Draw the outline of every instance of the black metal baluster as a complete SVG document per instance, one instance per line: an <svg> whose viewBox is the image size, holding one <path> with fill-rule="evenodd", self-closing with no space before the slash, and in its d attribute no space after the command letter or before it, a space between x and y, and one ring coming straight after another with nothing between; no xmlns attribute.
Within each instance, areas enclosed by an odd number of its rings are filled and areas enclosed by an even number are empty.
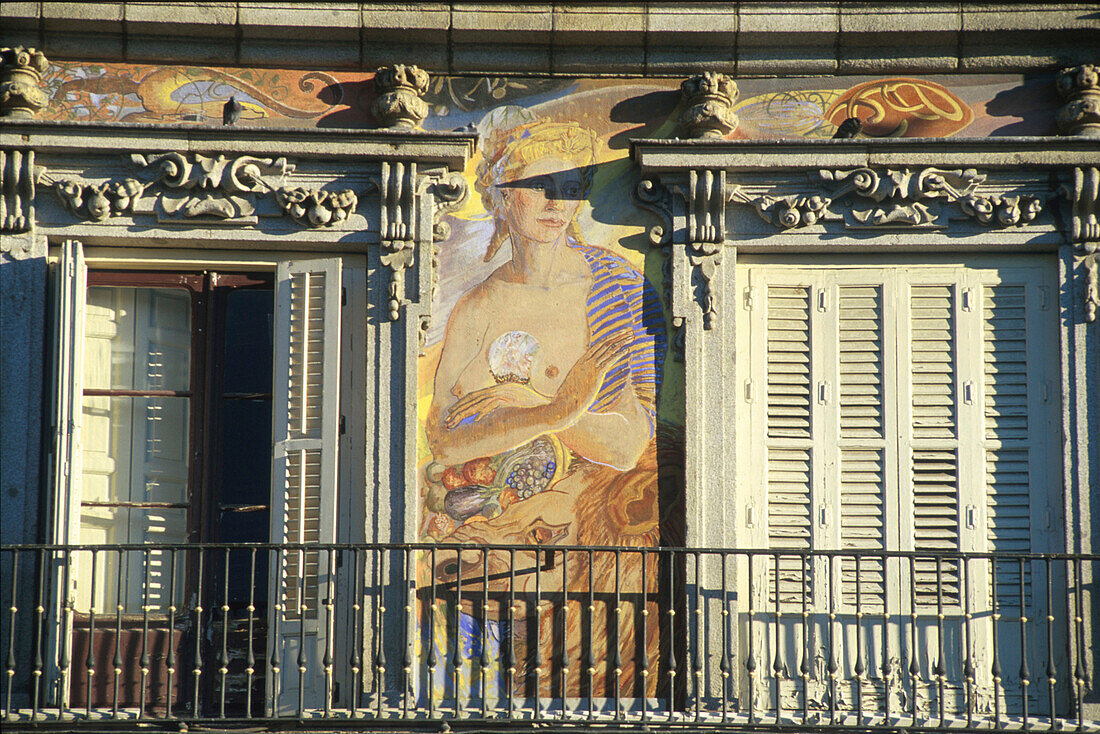
<svg viewBox="0 0 1100 734"><path fill-rule="evenodd" d="M835 725L837 712L837 687L838 667L835 630L836 610L834 570L834 564L838 559L828 554L825 559L827 563L827 582L826 586L828 598L828 614L827 618L829 645L828 650L828 660L826 668L829 681L829 693L830 723Z"/></svg>
<svg viewBox="0 0 1100 734"><path fill-rule="evenodd" d="M297 716L300 720L304 717L305 689L305 675L308 669L305 640L306 619L309 612L309 608L306 593L306 570L308 566L308 558L307 551L300 547L296 552L298 553L297 578L298 587L297 598L298 648L296 663L297 667Z"/></svg>
<svg viewBox="0 0 1100 734"><path fill-rule="evenodd" d="M941 727L945 724L945 679L946 675L944 645L944 622L945 616L943 610L942 556L935 556L936 578L936 597L937 617L936 621L937 635L937 658L933 670L937 683L938 713Z"/></svg>
<svg viewBox="0 0 1100 734"><path fill-rule="evenodd" d="M594 619L596 612L594 584L594 553L591 549L587 551L588 557L588 641L586 653L586 661L588 681L588 719L592 719L594 715L594 685L596 669L596 662L594 650Z"/></svg>
<svg viewBox="0 0 1100 734"><path fill-rule="evenodd" d="M570 669L570 662L568 647L568 551L563 549L562 554L562 603L561 616L562 620L561 633L561 654L559 662L559 666L561 673L561 719L565 719L567 715L568 678Z"/></svg>
<svg viewBox="0 0 1100 734"><path fill-rule="evenodd" d="M43 649L46 642L46 636L45 592L47 573L48 559L45 549L39 551L38 560L38 593L35 611L36 618L35 628L38 632L38 638L35 647L34 667L32 677L31 720L36 720L42 693L42 679L44 672L44 654Z"/></svg>
<svg viewBox="0 0 1100 734"><path fill-rule="evenodd" d="M1044 561L1046 595L1047 647L1048 656L1046 673L1048 681L1050 712L1050 727L1053 731L1058 726L1055 699L1055 691L1057 680L1057 671L1053 653L1054 641L1053 625L1055 620L1053 613L1053 599L1051 573L1053 568L1051 560L1048 556Z"/></svg>
<svg viewBox="0 0 1100 734"><path fill-rule="evenodd" d="M168 625L167 630L168 648L166 661L167 671L167 687L166 718L173 718L174 679L176 671L177 660L176 655L176 647L173 635L175 629L176 599L176 550L173 548L168 550L170 563L169 570Z"/></svg>
<svg viewBox="0 0 1100 734"><path fill-rule="evenodd" d="M333 669L334 663L335 607L337 601L339 586L336 581L336 549L330 546L326 549L328 564L327 579L329 592L324 600L325 608L325 648L322 658L322 664L324 672L324 693L323 716L327 718L331 717L331 710L334 693ZM379 667L383 676L385 671L385 663L383 652ZM384 606L380 606L380 614L384 613ZM380 600L384 600L384 596L380 595Z"/></svg>
<svg viewBox="0 0 1100 734"><path fill-rule="evenodd" d="M516 552L514 548L509 548L509 588L508 627L506 637L506 649L505 653L507 669L507 702L509 719L514 717L514 699L515 677L517 670L517 661L515 653L515 614L516 610L515 587L515 556Z"/></svg>
<svg viewBox="0 0 1100 734"><path fill-rule="evenodd" d="M722 653L720 658L722 717L723 722L728 721L729 711L729 688L732 675L732 662L730 655L729 604L727 590L727 554L722 551L721 556L721 610L720 619L722 627ZM755 673L757 665L754 650L753 621L754 617L754 599L752 573L753 559L750 555L748 578L749 595L748 624L749 651L746 664L749 674L749 723L755 722L753 703L755 688Z"/></svg>
<svg viewBox="0 0 1100 734"><path fill-rule="evenodd" d="M221 608L223 629L221 650L219 656L220 695L219 708L219 718L225 718L225 709L227 681L229 661L228 647L229 622L228 618L229 608L229 583L230 549L226 546L223 557L223 598Z"/></svg>
<svg viewBox="0 0 1100 734"><path fill-rule="evenodd" d="M615 549L615 564L614 619L616 628L614 633L615 643L612 662L614 673L613 683L614 687L615 709L615 717L617 721L622 719L621 676L622 672L621 641L620 637L622 628L621 621L622 610L621 587L621 550Z"/></svg>
<svg viewBox="0 0 1100 734"><path fill-rule="evenodd" d="M148 642L149 626L149 609L150 605L149 592L150 575L149 571L150 561L150 551L146 549L142 555L143 559L142 624L142 635L140 661L141 680L140 685L139 711L138 716L139 720L145 719L145 708L147 693L147 686L151 661Z"/></svg>
<svg viewBox="0 0 1100 734"><path fill-rule="evenodd" d="M201 646L203 638L202 615L203 611L202 600L205 549L201 547L198 550L198 565L196 586L195 631L195 639L192 674L194 678L193 683L193 703L192 716L197 719L200 714L200 684L202 672L202 665Z"/></svg>
<svg viewBox="0 0 1100 734"><path fill-rule="evenodd" d="M641 619L642 623L641 640L641 675L642 679L641 712L641 719L644 728L647 718L647 701L649 669L648 642L648 611L647 582L648 577L647 560L647 551L643 549L641 553ZM638 617L634 614L635 624Z"/></svg>
<svg viewBox="0 0 1100 734"><path fill-rule="evenodd" d="M747 627L748 647L745 665L748 675L748 719L750 724L756 723L755 708L756 674L757 666L753 625L755 612L754 599L755 595L754 570L755 556L750 554L748 558L747 584L748 592ZM723 552L721 557L722 587L721 605L722 643L723 648L719 663L719 667L722 680L722 701L723 721L726 721L726 711L727 683L730 676L728 652L728 644L726 618L728 611L726 605L725 588L726 556Z"/></svg>
<svg viewBox="0 0 1100 734"><path fill-rule="evenodd" d="M403 627L403 647L404 651L403 668L403 695L402 714L403 718L408 718L409 714L414 659L413 640L409 630L413 623L413 607L415 588L415 571L411 549L406 548L404 555L404 593L405 597ZM375 630L373 634L380 634L381 630Z"/></svg>
<svg viewBox="0 0 1100 734"><path fill-rule="evenodd" d="M772 667L775 681L776 723L781 723L782 716L781 683L785 674L785 667L782 652L782 606L780 594L780 572L781 556L777 552L773 555L774 577L774 586L775 612L774 616L775 624L775 654Z"/></svg>
<svg viewBox="0 0 1100 734"><path fill-rule="evenodd" d="M541 693L541 676L543 666L541 624L542 598L541 584L542 576L541 553L537 548L534 552L536 586L535 593L535 631L533 637L535 644L534 666L535 718L542 718Z"/></svg>
<svg viewBox="0 0 1100 734"><path fill-rule="evenodd" d="M884 723L889 724L891 717L890 693L894 671L890 656L890 641L892 637L889 628L889 600L891 599L889 579L889 572L891 567L890 558L885 556L882 559L883 581L882 627L883 655L881 666L883 680L884 702Z"/></svg>
<svg viewBox="0 0 1100 734"><path fill-rule="evenodd" d="M116 605L115 646L114 655L112 661L113 686L112 701L112 719L118 719L120 678L122 671L122 652L121 648L122 628L123 594L123 589L128 577L128 570L125 565L125 551L120 548L117 552L118 566L119 573L116 588Z"/></svg>
<svg viewBox="0 0 1100 734"><path fill-rule="evenodd" d="M1025 586L1025 561L1021 556L1018 560L1018 583L1020 618L1020 648L1021 662L1019 674L1021 685L1021 699L1023 719L1023 730L1030 730L1029 713L1029 699L1030 673L1027 661L1027 631L1026 627L1028 620L1026 611Z"/></svg>
<svg viewBox="0 0 1100 734"><path fill-rule="evenodd" d="M803 692L802 723L806 724L809 717L809 684L811 650L809 610L808 603L808 591L811 587L807 584L813 577L807 572L808 558L804 555L799 555L798 560L801 568L800 579L800 592L802 631L802 655L800 663L800 675L802 682Z"/></svg>
<svg viewBox="0 0 1100 734"><path fill-rule="evenodd" d="M676 649L677 637L675 633L675 621L677 599L675 577L675 565L676 557L673 551L665 551L664 555L668 558L668 568L667 583L668 587L667 632L668 645L667 658L668 694L667 692L668 718L669 722L673 721L675 706L675 689L678 661L676 655Z"/></svg>
<svg viewBox="0 0 1100 734"><path fill-rule="evenodd" d="M430 565L429 569L430 581L429 627L428 656L428 690L429 718L435 718L435 671L438 666L438 659L436 631L437 598L436 577L436 549L434 545L430 550Z"/></svg>
<svg viewBox="0 0 1100 734"><path fill-rule="evenodd" d="M365 634L362 615L363 611L362 602L364 597L361 586L363 582L362 577L361 554L362 548L352 548L352 626L352 641L349 668L352 675L351 685L350 706L351 715L354 719L358 713L359 693L362 689L362 663L361 650L362 646L361 635ZM375 633L372 638L377 636L377 631L381 628L374 626ZM377 694L381 697L381 687Z"/></svg>
<svg viewBox="0 0 1100 734"><path fill-rule="evenodd" d="M482 584L481 623L481 653L479 661L479 667L481 683L482 718L488 718L488 681L489 669L492 663L489 651L489 617L488 613L489 597L488 549L483 548L481 552L482 560Z"/></svg>
<svg viewBox="0 0 1100 734"><path fill-rule="evenodd" d="M461 631L462 627L461 619L462 611L462 581L463 573L461 548L456 548L456 586L454 620L452 668L454 692L454 715L456 719L460 717L462 703L461 676L463 664Z"/></svg>
<svg viewBox="0 0 1100 734"><path fill-rule="evenodd" d="M692 652L695 700L695 721L698 722L701 718L701 710L704 681L702 651L703 646L701 625L703 612L701 601L701 579L700 556L699 552L693 552L694 562L694 613L693 618L694 633L692 637L694 644Z"/></svg>
<svg viewBox="0 0 1100 734"><path fill-rule="evenodd" d="M991 674L993 682L994 712L994 729L1002 729L1001 712L1001 695L1000 691L1003 678L1000 663L998 638L1001 614L998 609L997 559L992 556L989 560L991 567L991 605L992 633L991 638L992 648Z"/></svg>
<svg viewBox="0 0 1100 734"><path fill-rule="evenodd" d="M963 641L964 677L966 688L967 727L973 727L975 676L972 654L973 633L972 628L971 596L969 586L971 577L968 558L962 558L959 562L960 577L959 582L959 587L964 599L964 637Z"/></svg>
<svg viewBox="0 0 1100 734"><path fill-rule="evenodd" d="M85 661L86 669L86 717L90 719L93 697L93 688L92 681L96 673L94 653L95 647L94 641L95 637L95 615L97 583L97 549L91 548L91 563L92 573L89 610L89 627L88 650Z"/></svg>
<svg viewBox="0 0 1100 734"><path fill-rule="evenodd" d="M12 582L11 593L9 635L9 647L6 662L6 670L7 686L5 704L5 719L12 719L12 694L15 672L15 654L14 650L16 634L16 628L18 607L17 602L18 576L18 563L19 551L12 549L11 576Z"/></svg>
<svg viewBox="0 0 1100 734"><path fill-rule="evenodd" d="M1083 695L1088 683L1088 673L1085 661L1085 652L1082 595L1083 578L1081 568L1081 559L1074 559L1074 605L1075 609L1074 624L1076 631L1076 663L1074 667L1076 694L1077 727L1079 731L1084 731L1083 708Z"/></svg>
<svg viewBox="0 0 1100 734"><path fill-rule="evenodd" d="M246 718L252 718L252 688L255 669L254 633L256 570L256 549L252 548L250 552L249 577L249 601L246 609L248 613L247 632L248 637L247 644L247 659L245 696Z"/></svg>
<svg viewBox="0 0 1100 734"><path fill-rule="evenodd" d="M856 680L856 691L855 696L856 700L857 720L859 724L863 725L863 693L864 675L866 671L864 659L863 620L864 613L862 605L861 586L861 557L858 553L854 555L855 569L856 636L857 649L854 669Z"/></svg>
<svg viewBox="0 0 1100 734"><path fill-rule="evenodd" d="M911 634L909 656L910 660L909 667L911 689L911 712L912 724L916 724L918 717L918 704L920 681L920 668L918 654L918 619L916 595L917 576L915 571L916 563L916 556L909 556L910 620L910 630Z"/></svg>
<svg viewBox="0 0 1100 734"><path fill-rule="evenodd" d="M60 555L64 558L63 565L63 584L60 603L62 618L62 629L59 637L58 652L59 657L58 662L60 685L58 693L59 701L59 717L63 717L70 701L71 689L72 662L70 653L74 611L71 592L71 573L72 559L70 551L61 551Z"/></svg>
<svg viewBox="0 0 1100 734"><path fill-rule="evenodd" d="M281 651L282 645L281 624L284 614L286 597L285 576L286 548L280 548L275 551L274 565L278 587L275 591L275 598L272 635L272 649L268 662L268 666L271 672L271 683L272 697L268 712L271 717L278 716L281 691Z"/></svg>

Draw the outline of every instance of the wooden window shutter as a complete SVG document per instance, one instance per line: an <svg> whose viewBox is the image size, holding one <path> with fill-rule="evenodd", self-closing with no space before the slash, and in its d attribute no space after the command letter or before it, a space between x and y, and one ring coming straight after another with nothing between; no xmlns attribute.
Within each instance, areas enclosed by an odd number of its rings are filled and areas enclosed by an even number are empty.
<svg viewBox="0 0 1100 734"><path fill-rule="evenodd" d="M309 545L335 542L339 413L341 261L336 258L281 263L278 269L276 283L272 498L272 541ZM325 695L324 652L331 639L330 619L323 607L334 589L334 579L329 578L329 554L323 550L296 549L279 552L273 568L271 628L282 671L273 682L276 710L294 709L300 700L309 708L322 705Z"/></svg>

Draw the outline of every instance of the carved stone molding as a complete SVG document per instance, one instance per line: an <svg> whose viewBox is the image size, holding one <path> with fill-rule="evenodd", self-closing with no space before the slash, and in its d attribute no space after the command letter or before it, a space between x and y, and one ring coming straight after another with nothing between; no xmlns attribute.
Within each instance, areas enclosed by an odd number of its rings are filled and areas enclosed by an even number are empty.
<svg viewBox="0 0 1100 734"><path fill-rule="evenodd" d="M1085 319L1090 322L1096 321L1100 305L1100 171L1095 167L1074 169L1072 188L1066 187L1065 192L1070 200L1072 225L1071 232L1072 238L1077 247L1076 253L1084 270L1085 278L1083 295L1084 299Z"/></svg>
<svg viewBox="0 0 1100 734"><path fill-rule="evenodd" d="M42 76L48 67L48 61L42 52L35 49L20 47L0 49L0 116L23 117L33 117L48 106L49 100L47 93L41 87Z"/></svg>
<svg viewBox="0 0 1100 734"><path fill-rule="evenodd" d="M391 278L388 303L388 317L394 321L399 320L401 307L410 302L406 295L405 272L414 263L416 222L415 193L417 178L417 164L413 162L382 162L380 194L381 206L380 224L381 262L391 270Z"/></svg>
<svg viewBox="0 0 1100 734"><path fill-rule="evenodd" d="M819 170L816 175L822 183L814 186L815 192L784 195L751 195L738 185L729 186L728 201L750 206L760 218L781 230L792 230L829 220L843 220L848 229L945 229L950 214L941 204L953 204L959 213L983 225L993 227L1016 227L1032 222L1043 211L1044 203L1037 197L1028 195L1004 196L978 191L988 176L973 169L874 169L865 167L846 171Z"/></svg>
<svg viewBox="0 0 1100 734"><path fill-rule="evenodd" d="M1084 64L1079 66L1065 69L1059 73L1056 84L1059 93L1066 103L1056 114L1056 120L1063 135L1086 136L1100 136L1100 67L1093 64Z"/></svg>
<svg viewBox="0 0 1100 734"><path fill-rule="evenodd" d="M140 199L147 185L131 177L118 182L106 182L99 184L82 183L72 179L60 179L52 182L53 188L66 209L82 219L93 221L102 221L111 217L133 212L133 204Z"/></svg>
<svg viewBox="0 0 1100 734"><path fill-rule="evenodd" d="M731 109L739 94L736 83L728 76L714 72L706 72L683 81L681 85L681 94L685 107L679 119L687 137L718 138L724 137L737 128L738 119Z"/></svg>
<svg viewBox="0 0 1100 734"><path fill-rule="evenodd" d="M383 67L378 69L374 78L375 89L378 95L372 105L372 112L382 127L402 128L409 129L417 127L428 114L428 105L423 98L429 89L430 79L428 73L413 65L396 64L390 67Z"/></svg>
<svg viewBox="0 0 1100 734"><path fill-rule="evenodd" d="M35 197L35 154L33 150L4 149L0 151L0 231L12 233L27 231L33 227L35 219L34 201Z"/></svg>
<svg viewBox="0 0 1100 734"><path fill-rule="evenodd" d="M447 214L461 208L466 202L469 196L469 189L466 179L460 172L451 171L440 177L432 183L431 188L434 203L433 216L433 240L438 241L446 240L450 235L450 225L442 218Z"/></svg>

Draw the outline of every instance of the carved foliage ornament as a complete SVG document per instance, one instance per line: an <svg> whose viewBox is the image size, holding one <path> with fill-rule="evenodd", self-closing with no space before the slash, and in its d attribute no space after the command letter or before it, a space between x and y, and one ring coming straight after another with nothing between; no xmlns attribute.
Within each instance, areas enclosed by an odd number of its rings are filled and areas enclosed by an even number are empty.
<svg viewBox="0 0 1100 734"><path fill-rule="evenodd" d="M738 119L732 110L739 93L735 82L728 76L713 72L708 72L688 78L681 85L681 93L685 107L680 117L680 121L687 136L701 138L723 138L737 128Z"/></svg>
<svg viewBox="0 0 1100 734"><path fill-rule="evenodd" d="M816 176L827 184L819 187L820 192L775 196L767 195L753 196L737 185L729 188L728 201L750 206L765 221L780 229L789 230L812 225L824 220L843 218L849 229L934 229L946 227L947 214L940 204L947 203L955 205L960 213L986 226L1002 227L1019 226L1032 222L1043 211L1043 202L1033 195L1003 196L982 193L978 189L987 177L973 169L948 170L930 167L922 169L893 169L877 170L866 168L837 172L822 170Z"/></svg>
<svg viewBox="0 0 1100 734"><path fill-rule="evenodd" d="M328 191L285 186L285 178L295 167L284 158L273 158L211 156L172 152L130 156L129 161L137 176L95 184L69 179L56 179L43 175L40 182L53 188L66 208L80 218L100 222L113 216L134 215L136 205L151 188L155 190L154 207L164 219L199 222L214 221L253 223L257 197L271 196L285 215L302 225L310 227L328 226L347 219L358 205L357 195L350 190Z"/></svg>
<svg viewBox="0 0 1100 734"><path fill-rule="evenodd" d="M415 66L398 64L393 66L378 68L374 78L374 86L378 95L372 105L372 111L375 117L383 127L410 129L418 126L428 115L428 106L423 97L428 91L430 80L428 73Z"/></svg>
<svg viewBox="0 0 1100 734"><path fill-rule="evenodd" d="M33 117L48 105L49 97L41 87L42 76L48 68L48 61L41 51L32 48L18 47L0 49L0 116Z"/></svg>
<svg viewBox="0 0 1100 734"><path fill-rule="evenodd" d="M1066 104L1056 112L1056 120L1063 134L1078 136L1100 136L1100 67L1093 64L1084 64L1079 66L1062 70L1058 75L1056 83L1058 91Z"/></svg>

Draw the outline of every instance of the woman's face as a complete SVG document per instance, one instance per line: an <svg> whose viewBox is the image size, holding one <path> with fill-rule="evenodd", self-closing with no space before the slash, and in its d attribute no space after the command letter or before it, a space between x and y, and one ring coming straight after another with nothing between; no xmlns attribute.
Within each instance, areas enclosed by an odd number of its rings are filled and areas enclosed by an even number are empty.
<svg viewBox="0 0 1100 734"><path fill-rule="evenodd" d="M580 207L583 184L580 172L574 163L551 157L532 162L518 171L511 181L501 185L506 219L512 232L539 243L552 243L560 238Z"/></svg>

